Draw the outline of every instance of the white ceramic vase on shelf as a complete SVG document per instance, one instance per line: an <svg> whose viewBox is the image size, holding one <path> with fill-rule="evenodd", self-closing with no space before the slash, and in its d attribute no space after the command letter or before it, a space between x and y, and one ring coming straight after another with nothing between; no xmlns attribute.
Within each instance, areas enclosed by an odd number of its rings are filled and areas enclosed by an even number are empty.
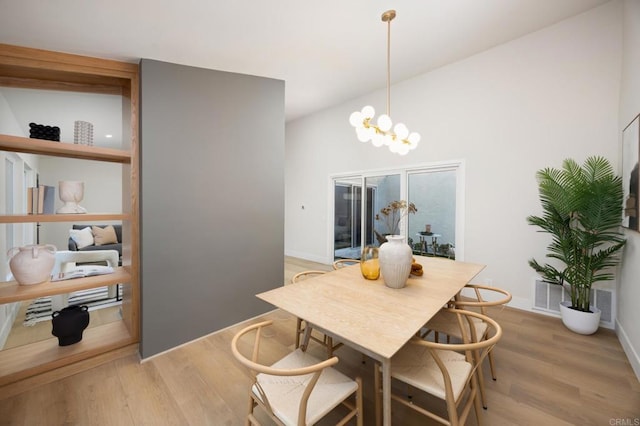
<svg viewBox="0 0 640 426"><path fill-rule="evenodd" d="M84 193L84 182L78 181L59 181L59 198L64 202L63 206L58 209L55 213L62 214L82 214L87 213L87 210L78 204L83 199Z"/></svg>
<svg viewBox="0 0 640 426"><path fill-rule="evenodd" d="M405 237L398 235L387 235L387 241L380 246L378 256L380 268L380 272L386 285L391 288L403 288L406 284L411 270L412 258L412 251L410 246L405 243Z"/></svg>
<svg viewBox="0 0 640 426"><path fill-rule="evenodd" d="M37 284L49 281L54 266L55 260L56 247L52 245L48 244L46 245L29 245L22 247L10 249L7 255L10 259L9 264L12 273L19 285L28 285Z"/></svg>

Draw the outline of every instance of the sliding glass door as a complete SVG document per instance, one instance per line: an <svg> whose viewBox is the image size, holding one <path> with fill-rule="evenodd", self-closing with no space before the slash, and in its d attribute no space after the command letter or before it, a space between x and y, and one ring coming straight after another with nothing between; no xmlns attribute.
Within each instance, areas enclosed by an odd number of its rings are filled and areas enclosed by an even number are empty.
<svg viewBox="0 0 640 426"><path fill-rule="evenodd" d="M366 226L370 237L364 244L378 246L386 241L386 236L394 232L391 224L387 221L385 216L380 214L380 211L391 202L401 199L401 187L400 189L401 178L400 174L389 174L387 175L368 176L364 178L367 186L376 189L376 196L368 205L370 208L366 218Z"/></svg>
<svg viewBox="0 0 640 426"><path fill-rule="evenodd" d="M401 174L389 174L387 175L374 175L334 179L334 236L333 240L334 248L334 259L345 258L359 259L362 245L374 245L378 246L385 241L385 235L390 233L383 218L379 217L378 213L389 203L400 198L400 190ZM363 195L362 187L367 188Z"/></svg>
<svg viewBox="0 0 640 426"><path fill-rule="evenodd" d="M406 237L415 254L453 258L462 254L463 196L463 164L460 162L432 164L404 169L333 177L333 259L350 258L359 259L362 245L374 245L378 246L386 241L385 236L391 233L398 233ZM404 200L415 205L417 212L402 217L398 229L391 229L394 224L389 222L381 212L390 203Z"/></svg>
<svg viewBox="0 0 640 426"><path fill-rule="evenodd" d="M357 245L359 240L360 208L361 190L360 179L342 179L336 181L334 185L334 249L345 251Z"/></svg>
<svg viewBox="0 0 640 426"><path fill-rule="evenodd" d="M418 211L414 214L408 216L408 235L415 253L444 257L455 258L456 224L456 170L433 170L413 171L408 174L408 199L416 205Z"/></svg>

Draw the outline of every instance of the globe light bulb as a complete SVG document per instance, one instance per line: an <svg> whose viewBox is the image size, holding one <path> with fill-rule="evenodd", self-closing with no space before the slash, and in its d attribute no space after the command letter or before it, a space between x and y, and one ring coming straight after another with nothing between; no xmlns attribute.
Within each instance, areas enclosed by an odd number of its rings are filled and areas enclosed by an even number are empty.
<svg viewBox="0 0 640 426"><path fill-rule="evenodd" d="M417 146L420 141L420 135L415 132L412 132L407 139L410 143L411 141L411 145L415 145Z"/></svg>
<svg viewBox="0 0 640 426"><path fill-rule="evenodd" d="M394 128L394 131L397 137L401 140L406 139L409 134L409 131L406 125L402 123L398 123Z"/></svg>
<svg viewBox="0 0 640 426"><path fill-rule="evenodd" d="M402 156L407 155L410 150L410 146L408 144L404 143L400 143L398 148L397 153Z"/></svg>
<svg viewBox="0 0 640 426"><path fill-rule="evenodd" d="M387 115L383 114L378 117L378 118L377 122L378 126L382 131L386 132L390 130L392 126L392 122L391 118Z"/></svg>
<svg viewBox="0 0 640 426"><path fill-rule="evenodd" d="M384 142L383 139L383 135L376 133L374 137L371 139L372 143L375 147L379 147L383 146Z"/></svg>
<svg viewBox="0 0 640 426"><path fill-rule="evenodd" d="M361 112L364 118L368 118L371 119L375 114L375 109L371 106L366 106L364 107L363 107Z"/></svg>
<svg viewBox="0 0 640 426"><path fill-rule="evenodd" d="M389 146L394 142L393 136L389 134L386 134L383 139L383 141L384 145Z"/></svg>
<svg viewBox="0 0 640 426"><path fill-rule="evenodd" d="M352 126L358 128L364 127L364 118L361 112L359 111L354 111L350 116L349 121Z"/></svg>
<svg viewBox="0 0 640 426"><path fill-rule="evenodd" d="M370 134L367 128L361 127L357 127L356 130L357 137L359 141L364 142L368 142L370 139Z"/></svg>

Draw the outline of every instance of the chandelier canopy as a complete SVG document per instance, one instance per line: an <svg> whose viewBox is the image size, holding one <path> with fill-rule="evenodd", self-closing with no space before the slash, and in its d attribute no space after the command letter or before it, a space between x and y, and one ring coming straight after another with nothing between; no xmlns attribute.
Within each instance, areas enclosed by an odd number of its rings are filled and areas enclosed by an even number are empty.
<svg viewBox="0 0 640 426"><path fill-rule="evenodd" d="M396 16L396 10L388 10L381 15L382 21L387 23L387 113L379 116L374 125L373 118L376 112L372 106L364 106L361 111L356 111L352 113L349 120L351 125L355 127L358 140L365 143L371 141L375 147L388 146L390 151L401 155L405 155L411 150L416 148L420 140L420 135L414 131L410 133L406 125L402 123L397 123L394 127L390 115L390 42L391 22Z"/></svg>

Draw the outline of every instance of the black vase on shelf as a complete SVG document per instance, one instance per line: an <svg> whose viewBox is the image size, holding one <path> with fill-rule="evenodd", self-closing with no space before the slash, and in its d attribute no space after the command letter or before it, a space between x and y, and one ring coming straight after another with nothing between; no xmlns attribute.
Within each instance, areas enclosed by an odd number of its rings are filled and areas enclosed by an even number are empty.
<svg viewBox="0 0 640 426"><path fill-rule="evenodd" d="M82 340L82 336L84 329L86 329L89 323L89 315L88 306L72 305L62 309L62 310L53 312L52 317L52 334L58 338L59 342L59 346L66 346L74 344Z"/></svg>

